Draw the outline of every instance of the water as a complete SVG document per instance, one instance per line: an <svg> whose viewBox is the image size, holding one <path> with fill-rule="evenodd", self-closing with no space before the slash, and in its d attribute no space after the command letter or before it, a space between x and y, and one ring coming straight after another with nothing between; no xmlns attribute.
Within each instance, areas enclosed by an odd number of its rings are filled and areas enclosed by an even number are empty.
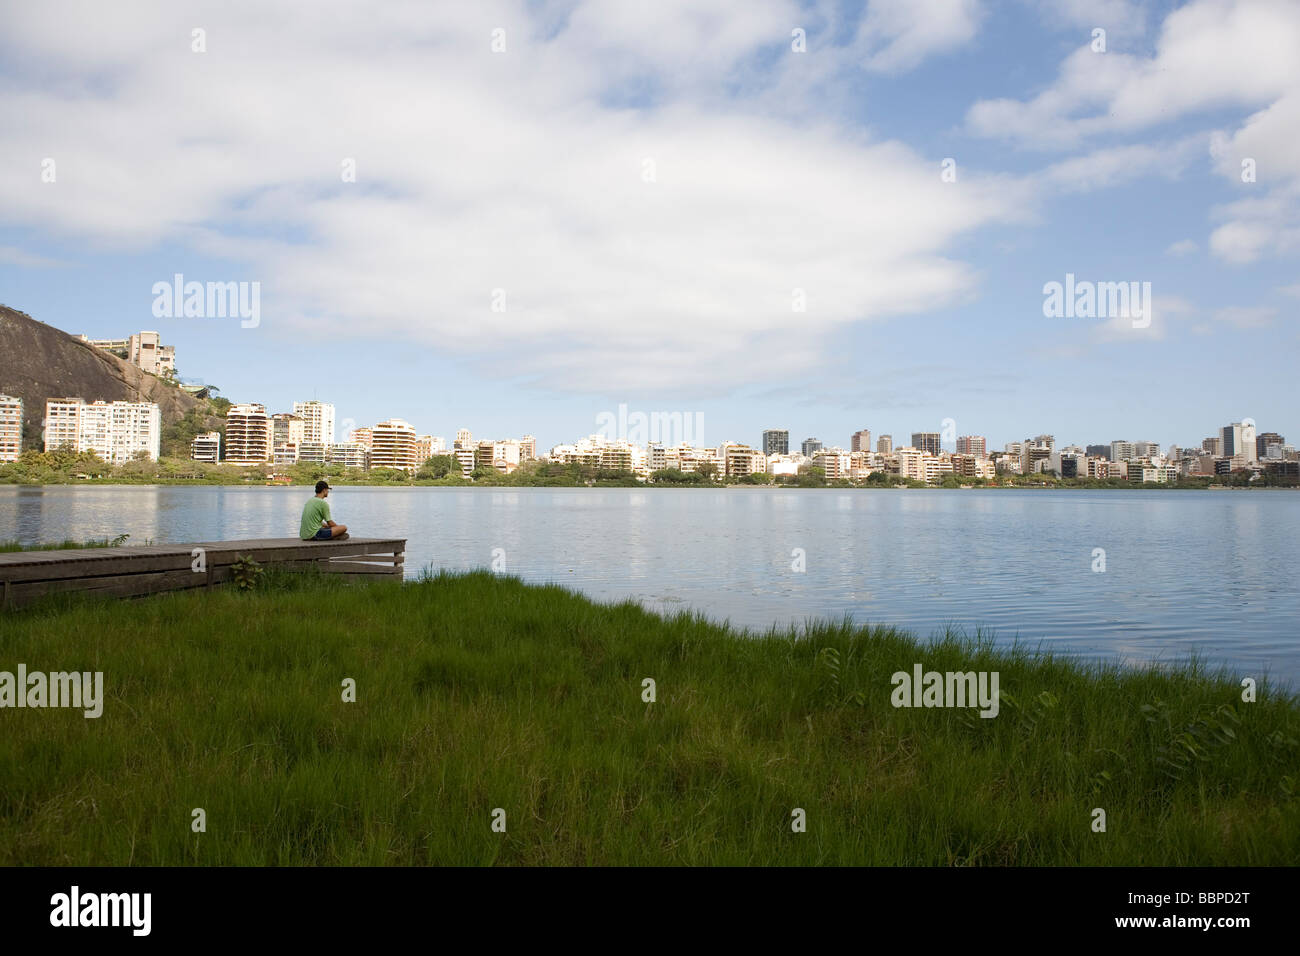
<svg viewBox="0 0 1300 956"><path fill-rule="evenodd" d="M503 549L505 570L533 582L558 582L601 600L633 597L654 610L698 609L713 618L757 629L826 617L894 624L928 637L950 624L991 629L999 640L1041 644L1063 654L1132 662L1183 660L1192 652L1245 676L1271 675L1300 687L1300 595L1294 575L1300 564L1300 494L1280 491L806 490L339 488L330 494L334 515L358 536L406 537L408 577L426 566L457 569L490 566L494 549ZM295 536L307 489L263 487L8 487L0 487L0 538L34 542L130 534L133 543ZM1095 548L1105 548L1105 573L1093 572ZM803 549L806 571L797 574L795 549Z"/></svg>

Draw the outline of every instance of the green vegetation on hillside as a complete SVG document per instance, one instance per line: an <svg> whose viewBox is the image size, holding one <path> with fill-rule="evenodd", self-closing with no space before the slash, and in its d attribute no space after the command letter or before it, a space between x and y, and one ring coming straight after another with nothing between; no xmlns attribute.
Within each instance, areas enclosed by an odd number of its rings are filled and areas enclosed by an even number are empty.
<svg viewBox="0 0 1300 956"><path fill-rule="evenodd" d="M225 429L226 413L231 404L227 399L216 397L197 400L198 404L189 410L177 421L164 425L161 436L161 453L164 458L189 459L192 441L199 434L216 431L221 435L222 448L225 448Z"/></svg>
<svg viewBox="0 0 1300 956"><path fill-rule="evenodd" d="M1264 685L1250 704L1236 682L1192 668L1167 671L1091 667L951 637L928 647L895 630L820 622L804 632L747 636L687 614L660 618L633 604L597 605L571 592L482 573L361 586L268 573L260 590L192 591L122 602L62 601L0 616L0 669L103 671L105 703L98 720L74 710L7 710L0 756L0 865L626 864L1209 865L1293 864L1300 855L1300 707ZM891 675L919 664L934 671L998 671L1001 709L987 720L972 709L894 708ZM206 833L190 829L195 807L206 812ZM505 833L490 827L496 808L505 811ZM792 830L795 810L806 813L806 833ZM355 702L343 701L344 680L355 680ZM1094 831L1098 808L1105 811L1106 832Z"/></svg>

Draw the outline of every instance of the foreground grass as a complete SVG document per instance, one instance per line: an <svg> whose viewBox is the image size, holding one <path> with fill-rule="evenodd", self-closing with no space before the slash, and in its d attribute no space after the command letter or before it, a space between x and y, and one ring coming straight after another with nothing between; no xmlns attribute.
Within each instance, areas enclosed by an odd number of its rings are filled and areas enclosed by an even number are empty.
<svg viewBox="0 0 1300 956"><path fill-rule="evenodd" d="M596 605L566 590L479 573L359 587L313 580L260 593L190 592L137 601L50 605L0 617L0 669L104 671L106 701L101 719L66 710L0 710L0 864L1294 864L1300 857L1300 711L1296 701L1263 688L1257 703L1243 703L1236 683L1193 669L1167 673L1088 667L952 639L923 647L905 634L824 623L806 633L745 637L687 614L664 619L630 604ZM980 720L972 710L892 708L890 675L920 662L932 670L998 670L1004 699L999 717ZM192 808L206 810L207 832L191 832ZM792 809L806 810L807 832L791 832ZM657 703L642 702L642 679L657 682ZM341 682L356 679L357 702L341 701ZM1092 832L1094 807L1107 811L1107 832ZM505 809L507 832L490 829L493 809Z"/></svg>

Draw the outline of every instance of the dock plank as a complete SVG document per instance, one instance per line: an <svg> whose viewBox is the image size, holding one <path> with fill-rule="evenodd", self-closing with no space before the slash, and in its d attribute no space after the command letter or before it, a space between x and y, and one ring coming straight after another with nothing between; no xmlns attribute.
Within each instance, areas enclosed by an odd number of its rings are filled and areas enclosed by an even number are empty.
<svg viewBox="0 0 1300 956"><path fill-rule="evenodd" d="M245 556L264 566L276 566L294 570L313 568L346 576L403 576L406 538L349 538L343 541L304 541L294 538L272 538L3 553L0 557L0 583L5 607L19 606L49 593L86 592L104 595L131 596L224 583L233 577L232 565ZM193 571L195 549L202 549L205 572Z"/></svg>

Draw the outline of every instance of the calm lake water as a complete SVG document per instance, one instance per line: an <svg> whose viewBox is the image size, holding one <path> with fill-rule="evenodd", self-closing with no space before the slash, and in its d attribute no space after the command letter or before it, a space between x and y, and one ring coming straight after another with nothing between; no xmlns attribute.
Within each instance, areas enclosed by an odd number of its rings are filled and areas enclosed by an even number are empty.
<svg viewBox="0 0 1300 956"><path fill-rule="evenodd" d="M956 490L556 489L340 488L330 494L334 515L358 536L406 537L408 577L425 567L464 569L490 566L495 548L504 549L505 571L533 582L558 582L598 599L633 598L656 610L694 609L757 630L820 616L899 625L927 637L950 625L991 629L999 640L1040 644L1062 653L1128 661L1178 661L1192 651L1245 675L1269 674L1300 688L1300 587L1300 494L1291 492ZM307 489L289 488L0 486L0 537L29 543L130 534L130 544L295 536ZM1093 572L1095 548L1105 548L1105 573ZM806 571L795 572L796 548L803 551Z"/></svg>

